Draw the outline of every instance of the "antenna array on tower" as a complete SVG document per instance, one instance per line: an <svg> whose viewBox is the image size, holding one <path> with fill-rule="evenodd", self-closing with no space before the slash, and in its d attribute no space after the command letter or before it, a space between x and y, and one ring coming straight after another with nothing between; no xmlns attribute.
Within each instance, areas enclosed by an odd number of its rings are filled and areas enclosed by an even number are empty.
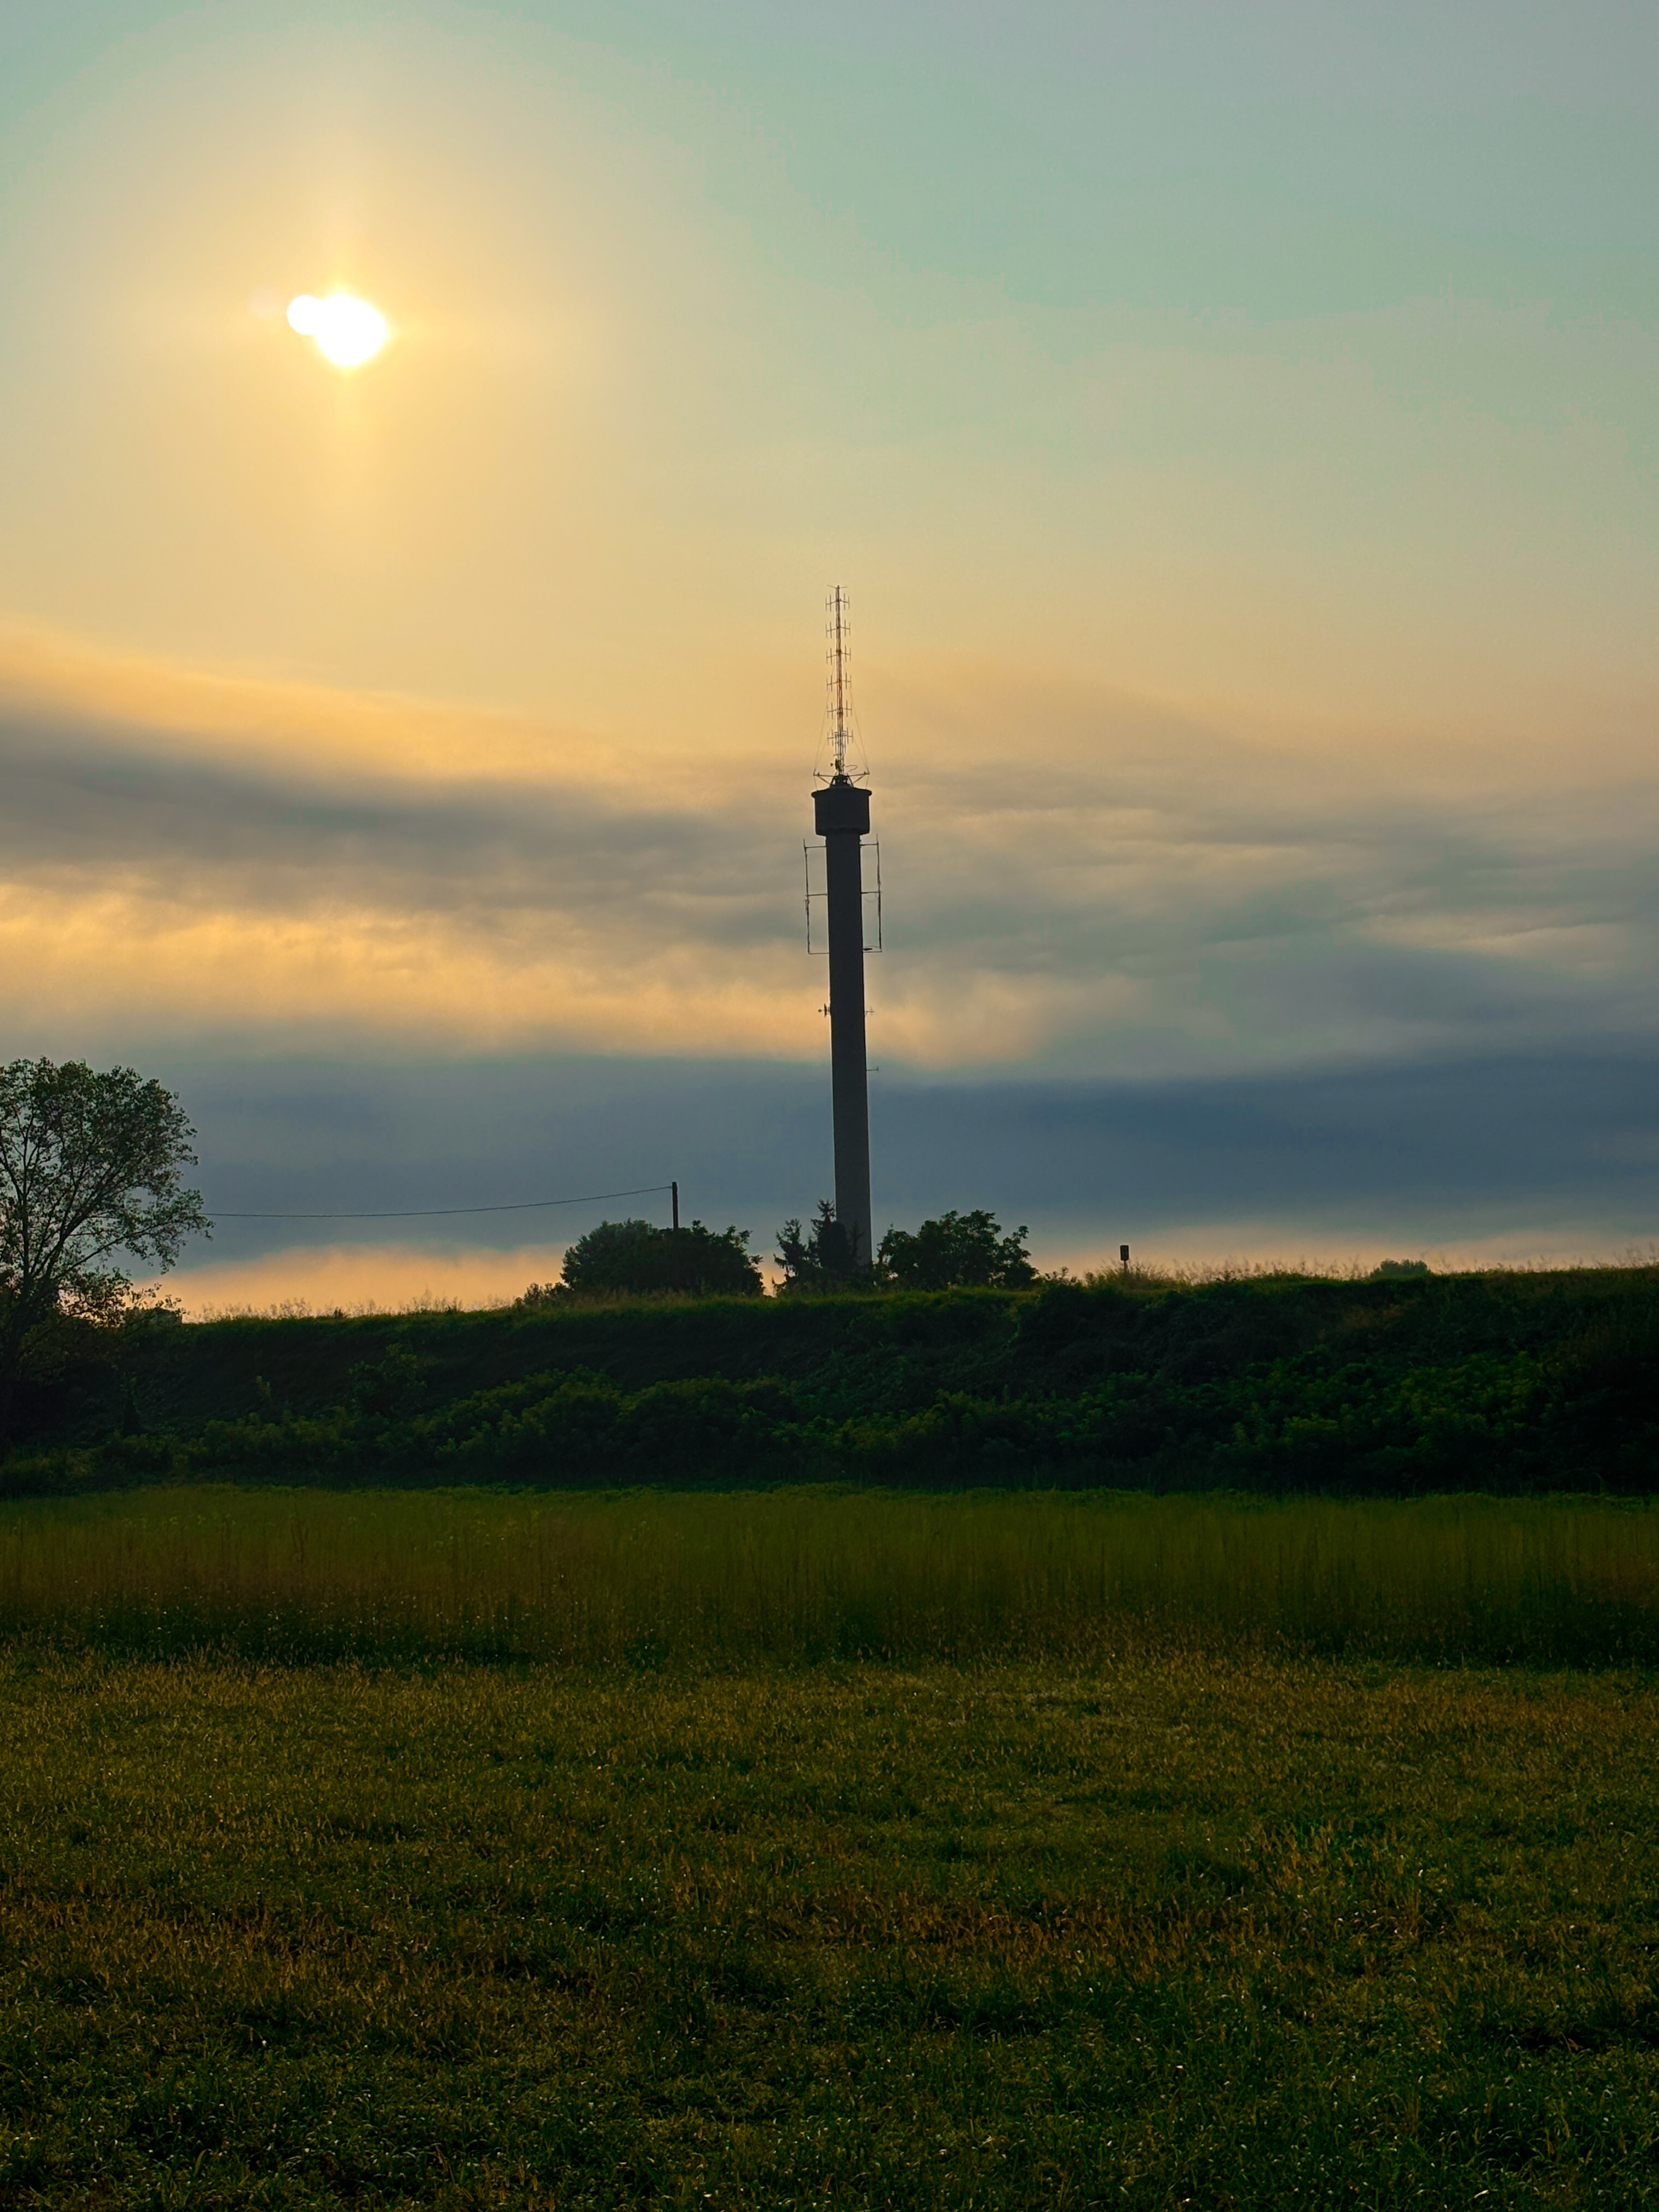
<svg viewBox="0 0 1659 2212"><path fill-rule="evenodd" d="M826 598L826 687L824 730L814 769L815 780L862 783L868 774L853 694L850 601L844 587L836 586Z"/></svg>
<svg viewBox="0 0 1659 2212"><path fill-rule="evenodd" d="M827 689L835 775L846 776L850 704L850 616L844 588L836 585L827 601L828 669Z"/></svg>

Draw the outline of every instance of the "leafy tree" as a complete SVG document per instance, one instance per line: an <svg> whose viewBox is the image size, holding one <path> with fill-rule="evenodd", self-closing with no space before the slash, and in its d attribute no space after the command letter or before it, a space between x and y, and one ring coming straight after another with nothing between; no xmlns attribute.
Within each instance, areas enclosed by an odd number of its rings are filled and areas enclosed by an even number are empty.
<svg viewBox="0 0 1659 2212"><path fill-rule="evenodd" d="M1420 1260L1403 1260L1384 1259L1372 1273L1372 1280L1425 1276L1431 1273L1426 1262Z"/></svg>
<svg viewBox="0 0 1659 2212"><path fill-rule="evenodd" d="M1024 1224L1005 1237L994 1216L981 1208L962 1213L951 1210L936 1219L924 1221L915 1232L890 1229L878 1247L878 1261L896 1284L907 1289L937 1290L957 1287L1024 1288L1037 1280L1024 1241L1030 1231Z"/></svg>
<svg viewBox="0 0 1659 2212"><path fill-rule="evenodd" d="M110 1323L134 1305L131 1279L112 1261L118 1254L167 1269L173 1264L187 1236L211 1231L198 1192L184 1186L180 1170L197 1160L191 1146L195 1133L173 1092L125 1067L99 1074L82 1061L58 1064L18 1060L0 1070L0 1441L9 1436L17 1384L66 1323Z"/></svg>
<svg viewBox="0 0 1659 2212"><path fill-rule="evenodd" d="M560 1294L670 1291L759 1297L764 1289L757 1264L748 1251L749 1232L731 1227L716 1233L698 1221L678 1230L665 1229L642 1220L600 1224L568 1249L563 1257ZM541 1303L526 1296L526 1304Z"/></svg>
<svg viewBox="0 0 1659 2212"><path fill-rule="evenodd" d="M778 1232L778 1251L775 1256L785 1272L784 1289L829 1289L853 1281L858 1272L848 1232L836 1220L833 1201L821 1198L811 1227L804 1232L799 1218L790 1218Z"/></svg>

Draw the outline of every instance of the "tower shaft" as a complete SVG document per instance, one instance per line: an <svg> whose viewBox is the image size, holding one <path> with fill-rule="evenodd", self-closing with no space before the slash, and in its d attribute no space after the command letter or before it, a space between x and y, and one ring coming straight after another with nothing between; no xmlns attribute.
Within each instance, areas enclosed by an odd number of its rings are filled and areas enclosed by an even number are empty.
<svg viewBox="0 0 1659 2212"><path fill-rule="evenodd" d="M854 1266L867 1268L873 1258L867 1090L861 840L870 828L870 793L840 773L814 793L816 828L825 842L836 1217L847 1235Z"/></svg>

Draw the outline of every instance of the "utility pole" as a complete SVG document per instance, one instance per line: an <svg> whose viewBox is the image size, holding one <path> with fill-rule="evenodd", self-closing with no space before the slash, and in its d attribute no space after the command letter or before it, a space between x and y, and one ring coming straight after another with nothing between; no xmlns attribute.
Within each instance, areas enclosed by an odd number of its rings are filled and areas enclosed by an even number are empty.
<svg viewBox="0 0 1659 2212"><path fill-rule="evenodd" d="M825 843L836 1221L845 1232L854 1267L867 1269L873 1259L867 1088L862 840L870 831L870 792L848 767L851 737L850 648L845 592L838 585L829 600L829 696L832 768L828 781L814 790L815 828Z"/></svg>

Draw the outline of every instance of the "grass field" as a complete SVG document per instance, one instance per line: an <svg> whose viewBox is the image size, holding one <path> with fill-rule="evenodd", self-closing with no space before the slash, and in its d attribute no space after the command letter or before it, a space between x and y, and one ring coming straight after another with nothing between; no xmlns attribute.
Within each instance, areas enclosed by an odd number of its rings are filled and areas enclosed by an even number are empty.
<svg viewBox="0 0 1659 2212"><path fill-rule="evenodd" d="M1009 2207L1638 2207L1659 2195L1659 2012L1652 1980L1659 1923L1659 1703L1637 1678L1228 1662L1192 1653L1087 1665L754 1668L703 1676L449 1666L422 1673L15 1659L0 1673L0 2197L9 2203L74 2206Z"/></svg>
<svg viewBox="0 0 1659 2212"><path fill-rule="evenodd" d="M1148 1638L1219 1649L1441 1660L1591 1664L1659 1661L1659 1507L1647 1502L1498 1498L1385 1501L1027 1493L930 1496L800 1487L728 1495L273 1491L186 1486L0 1505L0 1638L158 1657L223 1650L252 1659L530 1659L583 1664L1102 1656Z"/></svg>
<svg viewBox="0 0 1659 2212"><path fill-rule="evenodd" d="M897 2208L1634 2207L1659 2202L1659 1694L1637 1666L1653 1616L1659 1517L1641 1506L1470 1498L1401 1504L790 1493L583 1498L185 1490L0 1509L0 2204L164 2208Z"/></svg>

